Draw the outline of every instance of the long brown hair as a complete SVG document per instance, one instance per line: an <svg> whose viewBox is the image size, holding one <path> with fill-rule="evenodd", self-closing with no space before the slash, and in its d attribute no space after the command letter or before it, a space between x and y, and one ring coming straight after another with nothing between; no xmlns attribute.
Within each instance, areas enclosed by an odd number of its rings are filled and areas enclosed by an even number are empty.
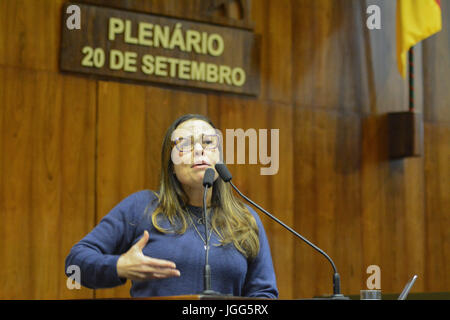
<svg viewBox="0 0 450 320"><path fill-rule="evenodd" d="M186 114L175 120L167 130L162 145L160 179L160 186L157 195L159 201L159 205L152 214L151 219L154 226L158 231L165 233L174 232L182 235L189 227L187 207L189 200L174 172L174 165L171 159L171 153L173 145L171 139L173 131L183 122L194 119L204 121L216 128L210 119L202 115L196 114ZM214 183L212 189L211 206L214 213L211 220L212 229L218 236L221 241L221 245L225 245L231 242L246 258L255 258L259 251L259 246L258 227L254 218L241 200L234 196L231 187L218 177ZM173 229L166 229L160 226L160 216L167 218Z"/></svg>

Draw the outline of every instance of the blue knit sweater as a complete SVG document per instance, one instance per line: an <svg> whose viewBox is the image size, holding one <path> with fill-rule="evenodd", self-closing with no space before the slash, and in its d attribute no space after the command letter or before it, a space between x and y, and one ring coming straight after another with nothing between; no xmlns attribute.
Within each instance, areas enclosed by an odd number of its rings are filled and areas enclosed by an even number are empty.
<svg viewBox="0 0 450 320"><path fill-rule="evenodd" d="M71 265L79 265L81 272L81 285L90 288L109 288L124 284L127 280L118 277L116 267L119 256L124 253L142 237L144 230L148 231L150 236L147 244L143 251L146 256L173 261L182 276L164 279L157 279L146 281L133 281L130 293L132 297L166 296L175 295L200 294L203 290L203 274L205 259L204 243L192 225L187 230L184 234L165 234L156 230L151 222L150 215L143 214L146 210L151 213L158 206L158 201L155 195L149 189L129 195L107 214L95 228L72 248L66 259L65 268ZM263 226L259 217L252 208L248 208L256 220L259 230L260 251L256 258L251 260L247 259L231 244L223 246L217 246L219 240L213 231L210 241L209 261L212 275L211 280L212 290L225 294L239 296L278 298L278 293L275 275L268 241ZM193 219L200 233L204 238L204 225ZM191 212L201 218L201 212L200 208L191 207ZM161 225L166 228L171 227L168 223Z"/></svg>

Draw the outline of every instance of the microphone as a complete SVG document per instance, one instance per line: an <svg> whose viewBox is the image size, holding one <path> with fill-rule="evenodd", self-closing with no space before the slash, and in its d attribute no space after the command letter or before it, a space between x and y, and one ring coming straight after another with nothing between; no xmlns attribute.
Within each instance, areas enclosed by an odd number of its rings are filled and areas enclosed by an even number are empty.
<svg viewBox="0 0 450 320"><path fill-rule="evenodd" d="M214 182L215 173L213 169L209 168L205 171L205 172L203 180L203 186L208 188L212 187L212 186Z"/></svg>
<svg viewBox="0 0 450 320"><path fill-rule="evenodd" d="M203 220L205 224L205 256L204 279L204 289L203 294L208 295L219 295L221 294L216 292L211 289L211 269L209 263L209 239L208 234L209 236L208 227L209 227L207 211L207 203L206 205L208 187L209 188L214 184L215 171L209 167L205 172L203 180L204 191L203 198Z"/></svg>
<svg viewBox="0 0 450 320"><path fill-rule="evenodd" d="M224 182L229 182L235 191L243 198L264 213L273 220L277 222L296 236L302 240L321 254L329 261L332 267L334 272L333 279L333 294L331 299L337 299L348 300L349 298L341 294L340 283L340 276L334 263L330 257L321 249L304 237L288 226L280 220L264 209L240 192L240 190L231 182L232 176L226 165L222 163L215 164L215 167L217 172Z"/></svg>

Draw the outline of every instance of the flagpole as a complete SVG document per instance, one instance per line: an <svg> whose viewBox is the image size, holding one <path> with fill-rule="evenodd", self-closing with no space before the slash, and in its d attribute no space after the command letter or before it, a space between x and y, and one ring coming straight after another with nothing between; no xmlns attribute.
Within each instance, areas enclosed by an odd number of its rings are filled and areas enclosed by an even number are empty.
<svg viewBox="0 0 450 320"><path fill-rule="evenodd" d="M409 68L409 112L414 112L414 51L413 47L411 47L408 52L408 56L409 64L408 62Z"/></svg>

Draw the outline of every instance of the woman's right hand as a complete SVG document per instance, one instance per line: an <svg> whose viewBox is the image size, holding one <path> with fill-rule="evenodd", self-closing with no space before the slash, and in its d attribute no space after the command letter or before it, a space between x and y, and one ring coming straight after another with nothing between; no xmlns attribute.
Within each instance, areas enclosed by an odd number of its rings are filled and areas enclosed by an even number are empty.
<svg viewBox="0 0 450 320"><path fill-rule="evenodd" d="M176 266L174 262L160 259L152 258L144 255L142 251L149 239L149 235L147 231L144 231L143 237L124 254L120 256L117 262L117 273L119 277L133 280L144 281L142 280L160 279L180 276L180 271L176 269Z"/></svg>

